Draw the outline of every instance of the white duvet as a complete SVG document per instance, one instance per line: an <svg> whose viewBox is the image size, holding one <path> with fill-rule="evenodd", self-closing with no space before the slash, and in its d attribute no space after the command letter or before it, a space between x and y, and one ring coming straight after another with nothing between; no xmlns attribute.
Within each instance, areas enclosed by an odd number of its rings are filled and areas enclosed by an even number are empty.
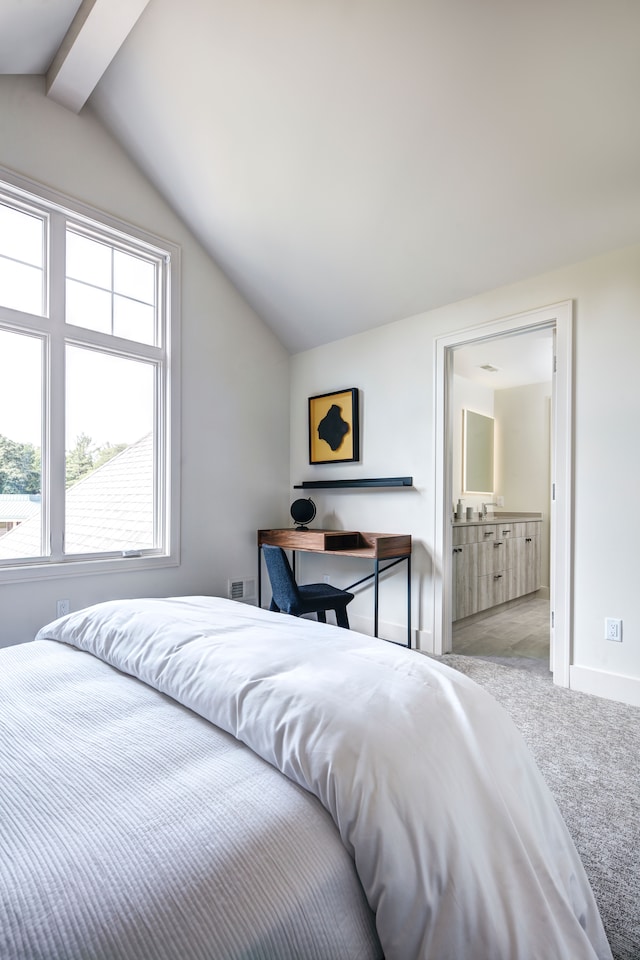
<svg viewBox="0 0 640 960"><path fill-rule="evenodd" d="M315 797L289 780L230 735L164 695L85 652L60 643L40 641L0 649L0 960L377 960L383 957L373 919L353 864L330 817Z"/></svg>
<svg viewBox="0 0 640 960"><path fill-rule="evenodd" d="M330 813L354 862L374 914L386 960L602 960L612 957L586 875L558 809L519 734L502 708L474 682L418 653L332 626L275 614L213 597L113 601L71 614L42 629L36 639L57 639L86 651L168 695L236 737L296 783L315 794Z"/></svg>

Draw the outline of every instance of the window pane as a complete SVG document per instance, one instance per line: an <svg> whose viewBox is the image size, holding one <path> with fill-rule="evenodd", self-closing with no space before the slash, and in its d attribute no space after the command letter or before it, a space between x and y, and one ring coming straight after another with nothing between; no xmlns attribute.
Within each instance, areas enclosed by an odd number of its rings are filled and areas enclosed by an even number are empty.
<svg viewBox="0 0 640 960"><path fill-rule="evenodd" d="M0 329L0 356L2 360L2 375L0 379L0 561L40 556L42 551L41 512L42 360L42 343L39 339Z"/></svg>
<svg viewBox="0 0 640 960"><path fill-rule="evenodd" d="M114 296L114 326L113 333L118 336L148 344L155 344L155 311L153 307L124 297Z"/></svg>
<svg viewBox="0 0 640 960"><path fill-rule="evenodd" d="M40 218L0 203L0 255L6 256L40 268L43 268L43 249L44 221Z"/></svg>
<svg viewBox="0 0 640 960"><path fill-rule="evenodd" d="M41 316L43 312L43 273L41 269L25 265L12 260L0 257L0 301L3 306Z"/></svg>
<svg viewBox="0 0 640 960"><path fill-rule="evenodd" d="M139 300L149 304L155 304L155 264L117 250L114 253L114 291L119 294Z"/></svg>
<svg viewBox="0 0 640 960"><path fill-rule="evenodd" d="M66 287L66 321L71 324L106 333L111 333L111 306L112 300L110 292L72 280L67 280Z"/></svg>
<svg viewBox="0 0 640 960"><path fill-rule="evenodd" d="M71 554L144 549L155 547L154 515L154 447L153 442L154 368L153 364L118 357L73 346L66 346L67 373L66 394L67 423L66 436L65 553Z"/></svg>
<svg viewBox="0 0 640 960"><path fill-rule="evenodd" d="M112 260L112 248L102 243L79 235L71 231L67 231L66 258L66 276L74 278L110 290L112 286L111 264Z"/></svg>

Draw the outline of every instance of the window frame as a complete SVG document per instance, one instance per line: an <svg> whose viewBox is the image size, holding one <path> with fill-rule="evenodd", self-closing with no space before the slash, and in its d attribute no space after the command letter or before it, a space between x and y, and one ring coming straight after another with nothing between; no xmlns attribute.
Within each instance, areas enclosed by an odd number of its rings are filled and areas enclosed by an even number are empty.
<svg viewBox="0 0 640 960"><path fill-rule="evenodd" d="M0 561L0 584L62 577L130 572L178 565L180 561L180 249L178 245L0 167L0 194L18 207L45 218L50 228L45 232L43 315L32 314L0 306L0 324L6 329L38 337L43 341L42 500L42 540L50 545L49 556ZM67 344L154 364L154 498L155 508L154 525L158 546L136 552L135 557L121 551L65 555L63 551L64 479L65 440L64 419L65 393L64 352ZM162 264L157 278L159 345L155 346L65 323L64 315L66 226L130 252L144 254Z"/></svg>

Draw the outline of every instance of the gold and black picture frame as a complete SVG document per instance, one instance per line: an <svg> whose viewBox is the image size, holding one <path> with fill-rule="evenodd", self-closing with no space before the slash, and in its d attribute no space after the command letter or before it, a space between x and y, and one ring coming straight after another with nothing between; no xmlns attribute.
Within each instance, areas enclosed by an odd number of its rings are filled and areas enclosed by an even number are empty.
<svg viewBox="0 0 640 960"><path fill-rule="evenodd" d="M309 464L320 464L338 462L351 462L358 461L360 456L359 445L359 424L358 391L357 387L311 397L308 402L309 436Z"/></svg>

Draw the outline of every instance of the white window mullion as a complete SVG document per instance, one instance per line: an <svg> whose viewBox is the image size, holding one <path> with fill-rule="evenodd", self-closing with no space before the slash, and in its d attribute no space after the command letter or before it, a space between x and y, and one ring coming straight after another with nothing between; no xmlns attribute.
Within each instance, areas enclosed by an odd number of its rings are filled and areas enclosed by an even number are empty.
<svg viewBox="0 0 640 960"><path fill-rule="evenodd" d="M155 368L154 434L156 441L154 448L154 480L155 484L154 503L156 538L156 547L167 543L167 518L166 514L167 498L167 481L166 472L167 462L166 437L166 382L165 369L163 365L157 364Z"/></svg>
<svg viewBox="0 0 640 960"><path fill-rule="evenodd" d="M49 316L50 310L50 281L51 259L51 250L53 245L51 237L51 218L50 214L44 219L43 242L43 296L42 313L44 317Z"/></svg>
<svg viewBox="0 0 640 960"><path fill-rule="evenodd" d="M109 332L112 336L115 329L115 306L114 283L114 273L115 275L114 264L115 252L113 248L111 250L111 269L110 286L111 296L110 294L111 308L110 328Z"/></svg>
<svg viewBox="0 0 640 960"><path fill-rule="evenodd" d="M48 531L52 561L60 561L64 554L65 432L65 351L63 335L65 320L65 303L66 223L63 214L53 213L51 217L50 252L50 312L51 336L49 340L48 363L45 394L46 414L45 421L46 441L42 449L46 452L42 462L47 464L47 482L48 496L44 499L48 504Z"/></svg>

